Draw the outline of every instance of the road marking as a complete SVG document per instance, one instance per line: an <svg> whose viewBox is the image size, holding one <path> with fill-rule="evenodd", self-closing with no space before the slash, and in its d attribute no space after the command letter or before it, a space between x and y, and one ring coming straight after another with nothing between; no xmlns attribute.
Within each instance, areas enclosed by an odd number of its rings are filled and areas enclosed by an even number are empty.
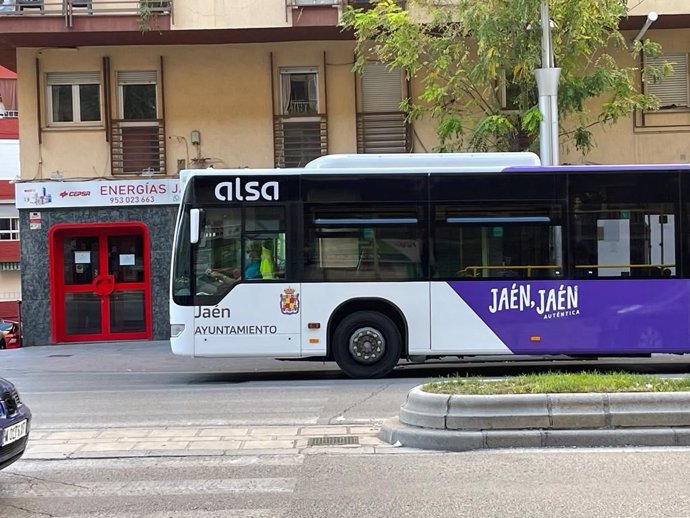
<svg viewBox="0 0 690 518"><path fill-rule="evenodd" d="M305 456L297 453L290 455L247 455L212 457L169 457L159 458L141 457L136 459L137 466L142 469L159 468L180 468L187 470L198 468L220 468L258 466L286 466L290 467L303 465ZM18 464L5 468L2 473L18 476L39 473L64 472L66 464L72 470L102 468L102 459L78 458L63 462L24 459ZM107 461L107 470L122 470L129 471L132 467L132 460L127 458L114 458Z"/></svg>
<svg viewBox="0 0 690 518"><path fill-rule="evenodd" d="M23 480L14 477L0 485L0 498L24 499L38 497L59 497L63 498L104 497L166 496L233 493L286 493L295 491L296 478L248 478L193 480L148 480L113 482L100 482L80 481L74 484L57 483L35 479Z"/></svg>
<svg viewBox="0 0 690 518"><path fill-rule="evenodd" d="M284 514L285 510L277 509L227 509L223 510L207 511L200 510L176 512L158 512L150 514L112 513L105 513L71 514L69 518L98 518L102 517L113 518L188 518L192 516L195 518L275 518Z"/></svg>

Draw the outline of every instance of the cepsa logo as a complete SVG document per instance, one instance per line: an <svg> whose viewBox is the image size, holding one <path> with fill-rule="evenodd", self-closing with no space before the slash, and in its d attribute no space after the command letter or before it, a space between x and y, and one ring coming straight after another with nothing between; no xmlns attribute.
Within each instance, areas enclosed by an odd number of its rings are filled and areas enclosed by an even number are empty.
<svg viewBox="0 0 690 518"><path fill-rule="evenodd" d="M59 193L60 198L71 197L86 197L91 195L91 191L63 191Z"/></svg>

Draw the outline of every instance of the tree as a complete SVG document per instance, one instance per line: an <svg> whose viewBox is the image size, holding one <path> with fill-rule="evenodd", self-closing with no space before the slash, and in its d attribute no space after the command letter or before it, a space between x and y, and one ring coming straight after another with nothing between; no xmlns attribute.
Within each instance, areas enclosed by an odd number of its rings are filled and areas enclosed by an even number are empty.
<svg viewBox="0 0 690 518"><path fill-rule="evenodd" d="M343 16L343 27L354 31L357 40L355 69L361 70L367 60L373 59L403 70L408 77L420 82L423 91L415 98L404 101L401 106L411 121L427 115L435 121L440 151L471 150L513 150L538 149L540 115L534 70L541 67L540 0L408 0L405 10L394 0L374 0L371 10L347 8ZM631 49L618 28L620 20L627 14L627 0L549 0L554 58L561 71L558 100L562 141L573 142L585 154L595 145L590 127L599 124L612 124L636 111L658 108L658 99L639 91L639 68L620 65L611 53L636 59L640 53L659 55L660 46L646 39ZM596 113L589 112L587 100L598 99ZM667 70L648 71L657 78Z"/></svg>

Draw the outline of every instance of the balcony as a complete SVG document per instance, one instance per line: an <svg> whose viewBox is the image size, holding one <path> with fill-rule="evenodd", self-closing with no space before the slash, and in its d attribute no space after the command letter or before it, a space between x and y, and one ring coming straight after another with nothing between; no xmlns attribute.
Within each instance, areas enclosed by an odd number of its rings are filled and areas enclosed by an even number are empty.
<svg viewBox="0 0 690 518"><path fill-rule="evenodd" d="M274 154L276 167L302 167L315 158L328 154L327 137L327 116L306 116L302 117L291 115L289 116L275 116L274 121Z"/></svg>
<svg viewBox="0 0 690 518"><path fill-rule="evenodd" d="M137 17L141 23L145 23L151 19L172 14L172 0L3 0L0 4L0 20L11 18L26 20L39 17L64 20L64 27L73 27L75 18L84 17Z"/></svg>
<svg viewBox="0 0 690 518"><path fill-rule="evenodd" d="M166 175L165 144L165 127L161 119L134 122L130 120L112 119L110 140L112 172L113 176L127 175L154 176Z"/></svg>
<svg viewBox="0 0 690 518"><path fill-rule="evenodd" d="M409 127L404 112L385 112L371 113L357 113L357 153L405 153L411 151L411 143Z"/></svg>

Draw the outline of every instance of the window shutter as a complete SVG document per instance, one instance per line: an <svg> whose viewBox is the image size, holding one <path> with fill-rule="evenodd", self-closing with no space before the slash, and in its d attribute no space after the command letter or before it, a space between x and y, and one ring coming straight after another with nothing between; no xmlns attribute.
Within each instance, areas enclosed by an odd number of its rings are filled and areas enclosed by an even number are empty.
<svg viewBox="0 0 690 518"><path fill-rule="evenodd" d="M402 99L402 71L398 69L389 71L384 63L373 63L365 65L362 77L362 106L364 112L395 112L400 111L400 103Z"/></svg>
<svg viewBox="0 0 690 518"><path fill-rule="evenodd" d="M683 107L690 107L688 87L688 63L687 54L668 54L662 56L646 58L646 64L650 66L656 66L661 67L665 62L669 62L673 67L673 71L671 75L662 78L656 83L650 82L646 83L646 93L656 95L660 101L660 107L670 107L674 106Z"/></svg>
<svg viewBox="0 0 690 518"><path fill-rule="evenodd" d="M157 84L157 71L117 71L117 81L119 85L130 84Z"/></svg>
<svg viewBox="0 0 690 518"><path fill-rule="evenodd" d="M100 84L100 72L49 72L46 77L48 85L84 84Z"/></svg>

